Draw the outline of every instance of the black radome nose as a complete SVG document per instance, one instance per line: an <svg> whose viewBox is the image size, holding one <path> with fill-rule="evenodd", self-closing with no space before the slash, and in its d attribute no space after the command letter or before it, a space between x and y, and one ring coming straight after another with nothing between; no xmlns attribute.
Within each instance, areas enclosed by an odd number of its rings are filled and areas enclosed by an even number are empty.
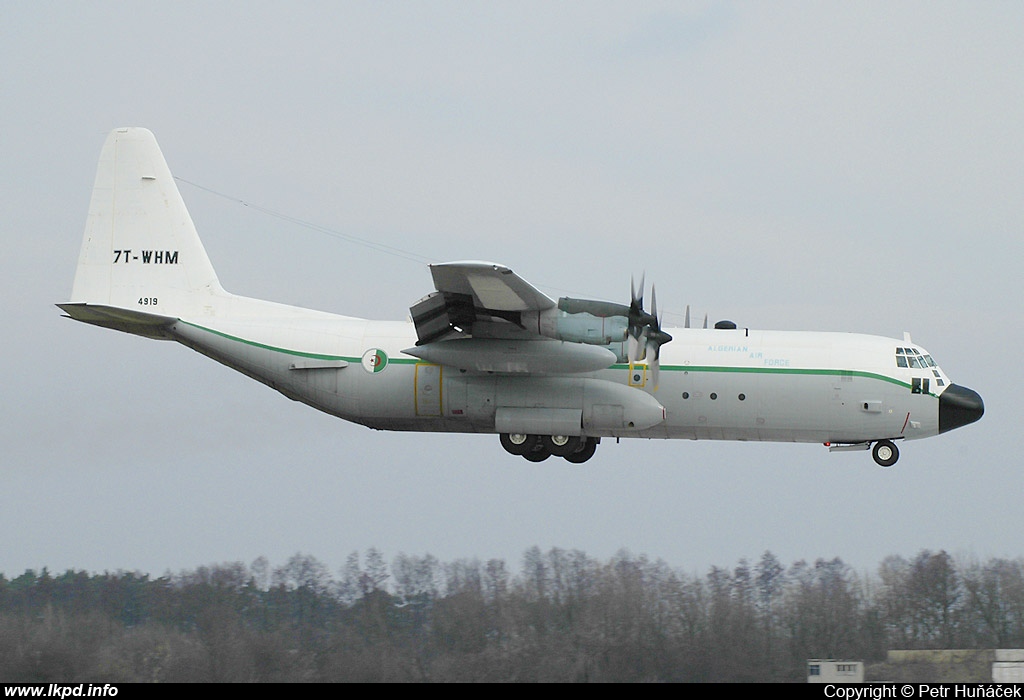
<svg viewBox="0 0 1024 700"><path fill-rule="evenodd" d="M981 396L973 390L952 383L939 397L939 432L943 433L974 422L980 419L984 413L984 406Z"/></svg>

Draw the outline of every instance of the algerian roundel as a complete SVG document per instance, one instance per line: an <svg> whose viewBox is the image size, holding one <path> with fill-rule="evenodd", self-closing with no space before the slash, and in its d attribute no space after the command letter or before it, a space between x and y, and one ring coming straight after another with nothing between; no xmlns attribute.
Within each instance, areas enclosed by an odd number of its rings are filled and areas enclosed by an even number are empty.
<svg viewBox="0 0 1024 700"><path fill-rule="evenodd" d="M366 371L372 373L377 373L382 371L388 366L388 356L383 350L375 348L371 348L364 353L361 360L361 364Z"/></svg>

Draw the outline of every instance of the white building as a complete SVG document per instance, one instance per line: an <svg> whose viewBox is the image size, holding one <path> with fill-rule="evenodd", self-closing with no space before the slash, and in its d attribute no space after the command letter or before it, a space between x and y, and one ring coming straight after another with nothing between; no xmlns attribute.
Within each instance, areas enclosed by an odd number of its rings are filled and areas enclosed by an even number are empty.
<svg viewBox="0 0 1024 700"><path fill-rule="evenodd" d="M999 683L1024 683L1024 649L996 649L995 658L992 664L992 681Z"/></svg>
<svg viewBox="0 0 1024 700"><path fill-rule="evenodd" d="M807 683L864 683L864 663L859 661L828 659L810 659L807 666Z"/></svg>

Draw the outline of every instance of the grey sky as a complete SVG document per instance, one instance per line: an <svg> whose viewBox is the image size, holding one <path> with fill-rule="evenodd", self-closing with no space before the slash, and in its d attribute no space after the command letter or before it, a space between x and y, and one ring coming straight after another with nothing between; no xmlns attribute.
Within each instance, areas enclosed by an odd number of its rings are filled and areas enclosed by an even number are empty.
<svg viewBox="0 0 1024 700"><path fill-rule="evenodd" d="M1015 2L957 3L528 3L29 3L0 0L3 290L7 302L0 486L0 571L12 576L29 567L164 570L265 555L278 565L298 550L316 555L336 571L351 550L506 559L515 567L527 546L578 548L603 559L623 547L697 572L772 550L783 560L839 556L857 568L872 568L885 556L928 548L981 557L1024 555L1024 475L1013 439L1021 413L1012 371L1024 340L1020 269L1024 242L1024 5ZM684 307L757 328L845 330L900 337L908 329L957 382L981 392L988 412L979 424L906 446L896 468L880 470L866 453L829 455L823 446L649 441L606 442L586 466L526 462L503 453L495 437L379 433L323 416L175 344L150 341L67 321L53 305L69 295L96 164L107 131L127 124L153 129L175 175L219 192L326 227L339 235L324 235L183 183L182 192L224 286L233 292L354 315L399 319L432 285L425 265L352 242L350 237L380 242L432 260L485 259L502 262L546 292L627 301L630 275L645 272L676 325Z"/></svg>

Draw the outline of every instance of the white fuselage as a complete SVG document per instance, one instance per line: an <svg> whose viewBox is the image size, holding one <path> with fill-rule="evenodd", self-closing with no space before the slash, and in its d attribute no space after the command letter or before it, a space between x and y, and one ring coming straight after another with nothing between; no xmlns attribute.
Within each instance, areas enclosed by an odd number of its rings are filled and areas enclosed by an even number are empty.
<svg viewBox="0 0 1024 700"><path fill-rule="evenodd" d="M459 432L496 432L495 413L504 406L556 409L576 408L587 382L606 382L650 395L664 407L664 420L650 427L583 427L583 434L593 437L630 437L852 443L888 438L922 438L938 434L938 396L950 380L937 368L898 368L895 353L905 342L877 336L843 333L670 328L674 341L662 349L659 387L652 388L645 365L622 363L600 371L583 374L525 375L472 372L425 362L401 352L417 342L412 323L369 321L235 297L241 310L255 305L252 315L177 321L170 331L175 339L280 391L287 396L344 419L378 429ZM925 391L913 391L913 378L929 380ZM363 360L381 351L386 359L375 364Z"/></svg>

